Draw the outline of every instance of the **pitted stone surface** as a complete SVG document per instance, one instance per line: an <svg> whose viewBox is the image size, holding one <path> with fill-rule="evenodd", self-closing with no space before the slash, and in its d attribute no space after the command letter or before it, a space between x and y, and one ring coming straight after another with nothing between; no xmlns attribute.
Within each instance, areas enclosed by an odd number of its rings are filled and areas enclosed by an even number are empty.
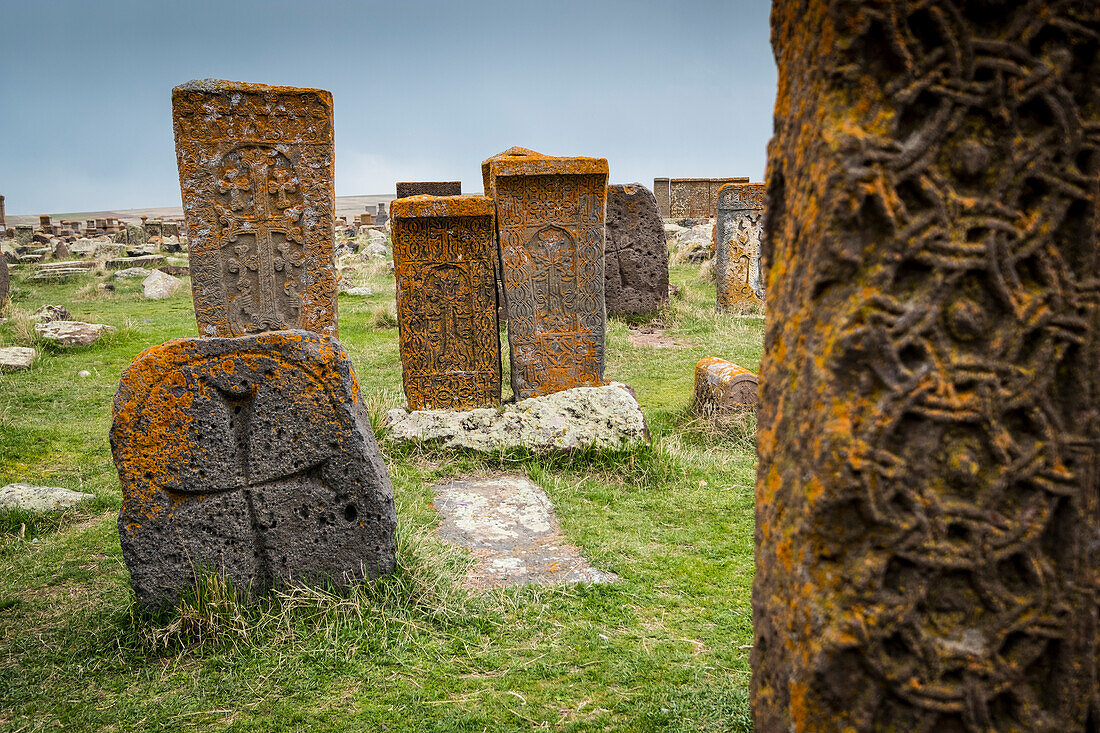
<svg viewBox="0 0 1100 733"><path fill-rule="evenodd" d="M303 331L282 331L229 339L178 339L144 351L124 372L115 400L111 443L124 497L118 525L123 552L139 602L147 607L171 604L190 585L196 568L223 570L238 588L260 592L271 586L302 582L344 584L393 572L396 519L388 474L378 451L350 361L336 340Z"/></svg>
<svg viewBox="0 0 1100 733"><path fill-rule="evenodd" d="M719 417L735 412L755 409L758 402L758 377L750 371L731 362L717 357L708 357L699 361L696 366L694 395L696 410L705 417Z"/></svg>
<svg viewBox="0 0 1100 733"><path fill-rule="evenodd" d="M636 315L659 309L668 303L668 249L665 241L664 226L654 195L642 183L609 185L607 189L606 220L605 298L607 314Z"/></svg>
<svg viewBox="0 0 1100 733"><path fill-rule="evenodd" d="M35 323L34 328L35 332L43 338L57 343L63 346L88 345L100 339L104 334L116 331L115 327L104 324L96 324L67 320L56 320L45 323Z"/></svg>
<svg viewBox="0 0 1100 733"><path fill-rule="evenodd" d="M192 289L200 335L223 337L298 327L333 337L337 331L337 287L334 253L333 127L331 93L321 90L208 80L187 83L173 90L173 119L182 198L188 224Z"/></svg>
<svg viewBox="0 0 1100 733"><path fill-rule="evenodd" d="M484 408L465 411L405 410L396 408L388 413L387 424L390 440L438 443L447 448L466 448L490 452L520 447L539 452L593 448L625 449L649 440L644 416L636 400L625 385L613 383L603 387L581 387L505 405L501 408Z"/></svg>
<svg viewBox="0 0 1100 733"><path fill-rule="evenodd" d="M462 194L460 181L434 181L430 182L396 182L396 193L398 199L420 195L443 196L456 196ZM391 206L390 216L394 216Z"/></svg>
<svg viewBox="0 0 1100 733"><path fill-rule="evenodd" d="M475 588L498 587L522 584L597 583L615 582L618 578L614 574L593 568L574 546L569 545L562 536L552 503L543 490L525 477L516 474L492 477L472 477L457 479L433 486L435 508L443 517L437 533L445 541L470 549L477 562L467 576L467 584Z"/></svg>

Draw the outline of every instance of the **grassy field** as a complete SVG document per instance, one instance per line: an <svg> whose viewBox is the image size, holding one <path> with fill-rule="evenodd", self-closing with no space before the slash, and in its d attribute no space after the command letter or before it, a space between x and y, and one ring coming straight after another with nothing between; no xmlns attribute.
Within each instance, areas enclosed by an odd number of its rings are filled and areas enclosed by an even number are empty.
<svg viewBox="0 0 1100 733"><path fill-rule="evenodd" d="M41 355L26 372L0 374L0 485L16 481L68 487L98 498L62 515L0 514L0 730L464 731L553 730L748 730L750 592L753 569L753 422L708 430L690 412L694 363L717 354L756 371L762 348L763 316L714 314L714 286L694 265L678 265L671 274L682 293L657 318L683 348L665 349L631 345L628 323L613 319L609 325L606 376L632 384L650 423L653 445L623 454L484 456L382 445L394 484L400 526L399 569L395 576L342 597L315 589L295 589L252 604L239 603L215 578L170 614L150 618L135 610L115 525L122 498L108 443L112 399L121 372L140 350L171 338L197 335L188 290L162 302L142 299L140 280L118 281L113 293L96 288L103 275L57 285L30 283L17 271L0 345L34 345ZM469 558L435 540L431 484L452 475L521 472L543 487L554 503L565 535L596 567L616 573L622 581L611 586L516 588L474 594L458 585ZM402 402L392 277L379 267L357 278L375 289L374 296L340 298L340 335L358 371L365 399L376 416ZM113 324L119 331L92 346L62 349L37 342L25 315L47 302L67 306L76 319Z"/></svg>

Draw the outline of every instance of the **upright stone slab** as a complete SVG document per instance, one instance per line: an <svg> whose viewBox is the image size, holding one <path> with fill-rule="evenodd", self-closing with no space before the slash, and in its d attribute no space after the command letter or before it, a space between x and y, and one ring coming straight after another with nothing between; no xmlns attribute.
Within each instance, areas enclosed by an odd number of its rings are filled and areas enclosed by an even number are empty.
<svg viewBox="0 0 1100 733"><path fill-rule="evenodd" d="M720 312L737 303L762 303L764 299L764 287L760 270L760 245L765 212L766 190L763 184L730 183L720 187L718 198L718 215L714 231L716 246L717 308Z"/></svg>
<svg viewBox="0 0 1100 733"><path fill-rule="evenodd" d="M460 181L453 181L449 182L397 182L396 187L396 193L398 199L421 195L442 196L456 196L462 194ZM391 216L396 217L391 207Z"/></svg>
<svg viewBox="0 0 1100 733"><path fill-rule="evenodd" d="M608 167L606 159L546 156L521 148L513 148L483 162L483 179L495 202L503 288L507 304L512 389L517 399L539 396L574 387L602 385L605 347L604 258L604 224Z"/></svg>
<svg viewBox="0 0 1100 733"><path fill-rule="evenodd" d="M460 410L499 404L501 393L501 370L495 270L496 255L491 198L483 196L457 196L439 197L424 195L395 200L390 209L404 390L411 410L434 409Z"/></svg>
<svg viewBox="0 0 1100 733"><path fill-rule="evenodd" d="M173 89L173 115L181 188L188 229L193 296L201 336L233 336L280 329L299 328L327 335L337 335L337 287L333 255L334 239L333 142L332 97L327 91L203 79Z"/></svg>
<svg viewBox="0 0 1100 733"><path fill-rule="evenodd" d="M636 315L653 311L667 304L669 279L668 266L668 251L665 241L663 223L654 194L640 183L610 185L607 189L606 220L605 299L607 314Z"/></svg>
<svg viewBox="0 0 1100 733"><path fill-rule="evenodd" d="M653 190L661 217L666 218L670 217L670 178L654 178L654 186Z"/></svg>
<svg viewBox="0 0 1100 733"><path fill-rule="evenodd" d="M178 339L142 352L123 374L115 399L111 443L124 497L118 525L123 552L139 604L154 608L176 602L201 570L223 571L237 588L258 593L270 587L299 583L344 585L364 577L378 577L394 570L396 519L389 478L373 436L350 361L336 340L303 331L283 331L225 339Z"/></svg>
<svg viewBox="0 0 1100 733"><path fill-rule="evenodd" d="M376 224L381 226L386 224L389 220L389 216L386 203L382 202L377 204L377 211Z"/></svg>
<svg viewBox="0 0 1100 733"><path fill-rule="evenodd" d="M1100 184L1100 7L1097 3L865 1L814 3L779 0L771 13L779 74L774 136L770 144L765 252L768 311L759 419L752 706L758 731L1095 731L1100 721L1098 642L1100 594L1100 288Z"/></svg>
<svg viewBox="0 0 1100 733"><path fill-rule="evenodd" d="M9 297L10 289L10 276L7 258L0 254L0 306Z"/></svg>
<svg viewBox="0 0 1100 733"><path fill-rule="evenodd" d="M746 183L750 180L746 177L734 178L692 178L670 179L670 217L675 218L716 218L718 191L724 185L731 182Z"/></svg>

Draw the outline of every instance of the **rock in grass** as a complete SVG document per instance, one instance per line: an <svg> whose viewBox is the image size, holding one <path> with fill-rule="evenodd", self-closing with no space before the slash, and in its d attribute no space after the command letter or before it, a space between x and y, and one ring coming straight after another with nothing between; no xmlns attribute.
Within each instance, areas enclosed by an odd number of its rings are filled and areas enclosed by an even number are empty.
<svg viewBox="0 0 1100 733"><path fill-rule="evenodd" d="M87 345L95 342L106 333L116 331L114 327L104 324L94 324L76 321L60 320L47 323L41 323L35 324L34 329L37 334L45 339L53 341L63 346Z"/></svg>
<svg viewBox="0 0 1100 733"><path fill-rule="evenodd" d="M148 299L164 299L169 297L179 291L183 284L183 280L158 270L153 270L143 282L144 296Z"/></svg>
<svg viewBox="0 0 1100 733"><path fill-rule="evenodd" d="M31 319L38 323L46 323L63 320L67 321L72 319L72 314L68 309L62 306L46 304L32 314Z"/></svg>
<svg viewBox="0 0 1100 733"><path fill-rule="evenodd" d="M0 371L13 371L26 369L30 367L37 353L35 349L24 347L4 347L0 349Z"/></svg>
<svg viewBox="0 0 1100 733"><path fill-rule="evenodd" d="M601 387L579 387L521 401L498 408L482 408L465 411L424 410L411 412L403 409L390 410L387 419L389 440L437 443L446 448L467 448L488 452L524 447L536 452L545 452L596 448L617 450L629 448L648 441L648 432L644 416L636 400L625 384L614 383Z"/></svg>
<svg viewBox="0 0 1100 733"><path fill-rule="evenodd" d="M342 287L340 293L356 296L369 296L373 294L373 290L369 287L365 286L359 286L355 287Z"/></svg>
<svg viewBox="0 0 1100 733"><path fill-rule="evenodd" d="M149 269L140 267L133 267L119 270L114 273L114 278L119 279L135 279L148 277L151 272Z"/></svg>
<svg viewBox="0 0 1100 733"><path fill-rule="evenodd" d="M0 509L22 509L32 511L55 511L70 508L83 500L94 499L94 495L72 491L61 487L36 486L22 483L13 483L0 488Z"/></svg>

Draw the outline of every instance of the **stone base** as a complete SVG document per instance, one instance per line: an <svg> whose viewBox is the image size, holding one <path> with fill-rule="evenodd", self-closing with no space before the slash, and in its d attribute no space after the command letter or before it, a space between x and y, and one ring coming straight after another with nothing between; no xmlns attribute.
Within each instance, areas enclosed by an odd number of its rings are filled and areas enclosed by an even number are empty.
<svg viewBox="0 0 1100 733"><path fill-rule="evenodd" d="M629 387L619 382L601 387L579 387L494 408L482 408L465 411L409 411L400 408L389 411L387 421L388 439L392 441L433 442L447 448L467 448L487 452L522 447L538 452L595 448L622 450L647 442L649 438L644 416Z"/></svg>

